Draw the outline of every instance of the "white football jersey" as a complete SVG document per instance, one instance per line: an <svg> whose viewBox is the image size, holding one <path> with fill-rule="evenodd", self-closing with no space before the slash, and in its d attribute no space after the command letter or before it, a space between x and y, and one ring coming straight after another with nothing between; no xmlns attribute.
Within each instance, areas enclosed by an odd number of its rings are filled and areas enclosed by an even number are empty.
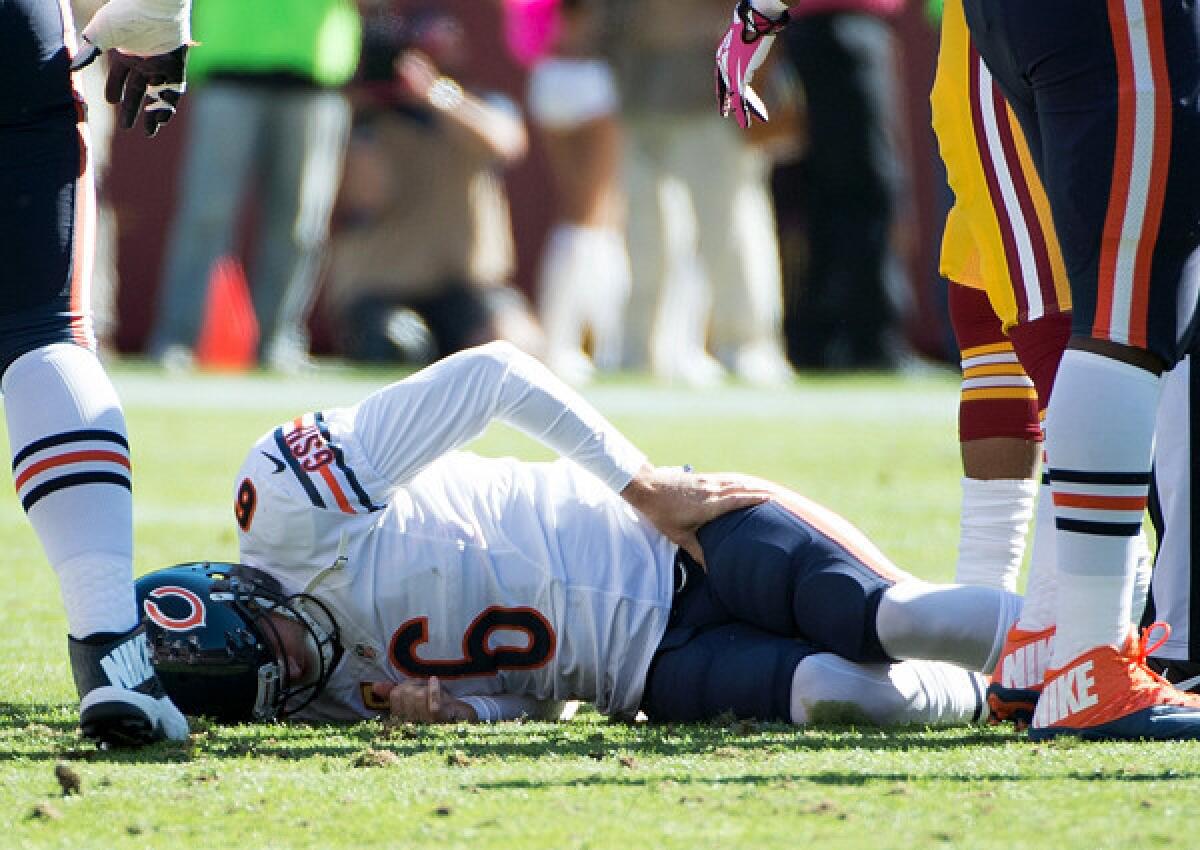
<svg viewBox="0 0 1200 850"><path fill-rule="evenodd" d="M310 592L330 607L341 629L346 655L325 691L303 714L307 718L337 720L374 716L384 710L369 695L369 683L435 675L458 698L505 696L536 701L580 699L593 702L602 713L635 714L648 667L664 632L670 608L676 547L618 495L646 458L585 402L535 361L506 344L496 343L455 355L373 395L355 407L305 415L264 435L251 450L237 477L236 504L242 562L270 571L291 592ZM554 449L565 458L549 464L480 457L454 449L480 434L493 418L509 422Z"/></svg>

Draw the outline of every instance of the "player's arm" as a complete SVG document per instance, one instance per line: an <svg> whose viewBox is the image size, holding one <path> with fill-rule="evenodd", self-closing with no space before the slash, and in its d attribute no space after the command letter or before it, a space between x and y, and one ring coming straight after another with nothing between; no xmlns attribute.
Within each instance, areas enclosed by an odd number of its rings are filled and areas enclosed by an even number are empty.
<svg viewBox="0 0 1200 850"><path fill-rule="evenodd" d="M465 145L478 150L480 154L505 166L514 165L524 157L528 149L528 135L519 113L483 99L464 89L456 80L441 74L431 60L418 50L408 50L397 61L396 73L400 84L411 96L435 111L448 129Z"/></svg>
<svg viewBox="0 0 1200 850"><path fill-rule="evenodd" d="M453 354L370 396L352 410L354 434L379 475L393 487L403 486L440 457L476 439L494 420L509 424L561 455L583 466L616 492L620 492L647 462L646 456L612 426L592 406L535 360L507 342L494 342Z"/></svg>
<svg viewBox="0 0 1200 850"><path fill-rule="evenodd" d="M109 51L110 69L106 86L106 100L119 105L118 118L122 127L131 128L141 111L145 133L152 136L175 114L176 107L186 88L185 73L187 51L191 42L190 21L192 0L109 0L95 14L82 33L82 47L72 64L73 71L84 67L104 51Z"/></svg>
<svg viewBox="0 0 1200 850"><path fill-rule="evenodd" d="M390 716L394 719L414 723L498 722L523 718L549 720L558 719L563 716L564 703L552 700L540 700L530 697L512 694L455 697L443 689L436 676L426 680L408 679L400 683L384 682L375 683L372 687L376 697L388 700Z"/></svg>
<svg viewBox="0 0 1200 850"><path fill-rule="evenodd" d="M788 4L778 0L740 0L734 10L732 23L718 46L716 57L716 83L718 108L722 116L733 115L740 127L748 128L753 118L763 122L769 120L766 107L751 86L754 74L766 59L777 33L789 23Z"/></svg>
<svg viewBox="0 0 1200 850"><path fill-rule="evenodd" d="M512 694L496 694L487 696L466 696L461 699L474 708L479 722L500 722L523 719L548 721L571 720L577 703L554 700L541 700L531 697Z"/></svg>
<svg viewBox="0 0 1200 850"><path fill-rule="evenodd" d="M354 411L354 433L378 473L394 487L400 487L442 455L478 437L492 421L504 421L587 470L645 514L657 528L696 557L703 557L693 532L700 525L724 512L762 502L767 495L721 478L700 476L652 466L645 455L583 398L533 358L506 342L495 342L454 354L364 400Z"/></svg>

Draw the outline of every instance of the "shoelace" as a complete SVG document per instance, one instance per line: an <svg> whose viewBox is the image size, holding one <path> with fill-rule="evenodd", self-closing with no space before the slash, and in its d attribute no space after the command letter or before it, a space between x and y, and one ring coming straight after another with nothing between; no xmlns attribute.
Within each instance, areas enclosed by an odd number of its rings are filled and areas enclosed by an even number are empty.
<svg viewBox="0 0 1200 850"><path fill-rule="evenodd" d="M1133 660L1137 668L1150 676L1159 683L1166 685L1170 684L1167 680L1150 669L1147 664L1147 658L1167 642L1171 633L1171 628L1169 624L1162 621L1156 621L1146 628L1142 629L1134 645L1134 656ZM1162 636L1152 642L1151 638L1156 632L1160 632Z"/></svg>
<svg viewBox="0 0 1200 850"><path fill-rule="evenodd" d="M1148 657L1168 641L1171 633L1171 627L1167 622L1157 621L1142 630L1135 646L1135 653L1139 663L1145 664ZM1161 637L1151 643L1151 636L1157 631L1161 631Z"/></svg>
<svg viewBox="0 0 1200 850"><path fill-rule="evenodd" d="M1142 631L1141 635L1136 648L1136 660L1140 667L1153 677L1159 683L1170 686L1177 691L1185 692L1191 692L1193 688L1200 684L1200 676L1193 677L1177 683L1173 683L1147 666L1147 659L1169 639L1171 632L1170 626L1167 622L1157 621ZM1153 643L1149 642L1150 634L1157 629L1161 629L1162 637Z"/></svg>

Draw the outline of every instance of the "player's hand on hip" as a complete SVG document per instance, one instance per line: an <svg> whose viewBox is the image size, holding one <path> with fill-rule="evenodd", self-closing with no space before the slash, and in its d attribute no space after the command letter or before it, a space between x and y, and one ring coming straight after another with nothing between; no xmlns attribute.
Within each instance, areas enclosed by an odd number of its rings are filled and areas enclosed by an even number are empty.
<svg viewBox="0 0 1200 850"><path fill-rule="evenodd" d="M751 85L754 74L766 59L776 35L789 21L786 5L778 0L741 0L734 11L732 23L718 46L716 57L716 85L718 108L722 116L733 115L740 128L748 128L753 118L765 123L768 119L767 109ZM774 17L759 11L754 5L774 8Z"/></svg>
<svg viewBox="0 0 1200 850"><path fill-rule="evenodd" d="M661 532L703 565L705 558L695 533L702 525L726 513L760 504L772 496L767 489L724 475L695 474L683 469L653 467L647 463L620 494L636 508Z"/></svg>
<svg viewBox="0 0 1200 850"><path fill-rule="evenodd" d="M143 129L151 137L175 114L177 103L186 90L185 74L187 53L190 42L190 0L109 0L93 17L83 31L81 49L71 65L75 71L92 62L101 51L109 51L110 67L106 88L106 98L110 103L119 104L118 119L123 128L133 127L139 113L143 113Z"/></svg>
<svg viewBox="0 0 1200 850"><path fill-rule="evenodd" d="M444 691L437 677L431 677L427 680L409 679L399 683L385 682L373 682L372 689L376 697L388 699L391 718L399 721L418 723L438 723L471 722L478 720L474 708Z"/></svg>

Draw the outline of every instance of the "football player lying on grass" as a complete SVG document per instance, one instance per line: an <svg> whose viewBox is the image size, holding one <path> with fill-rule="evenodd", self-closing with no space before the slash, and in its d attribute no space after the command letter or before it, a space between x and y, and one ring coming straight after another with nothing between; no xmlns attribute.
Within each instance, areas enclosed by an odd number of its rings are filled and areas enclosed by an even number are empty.
<svg viewBox="0 0 1200 850"><path fill-rule="evenodd" d="M829 705L881 724L970 722L983 719L985 678L1020 607L1019 597L993 588L930 585L901 572L846 520L793 492L759 479L658 468L588 404L536 361L501 342L452 356L347 408L306 414L265 434L251 449L234 483L241 565L196 563L160 570L137 582L156 667L169 693L185 712L233 722L292 716L313 721L349 721L389 714L415 723L559 717L564 700L586 700L607 715L685 722L732 716L804 724ZM562 455L552 464L483 457L456 450L498 419L516 427Z"/></svg>

